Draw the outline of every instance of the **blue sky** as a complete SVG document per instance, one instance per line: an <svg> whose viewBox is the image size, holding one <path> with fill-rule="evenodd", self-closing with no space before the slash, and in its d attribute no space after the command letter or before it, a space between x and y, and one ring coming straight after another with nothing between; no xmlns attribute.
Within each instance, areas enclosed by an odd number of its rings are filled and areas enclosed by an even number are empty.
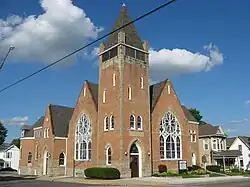
<svg viewBox="0 0 250 187"><path fill-rule="evenodd" d="M249 126L250 106L247 102L250 98L249 81L250 77L248 73L250 66L247 55L250 50L250 28L249 24L250 16L250 1L243 0L239 3L233 0L223 1L212 0L208 1L193 0L189 1L179 0L174 4L137 23L136 26L142 39L148 40L151 48L151 80L154 82L170 77L181 102L188 107L194 107L200 110L205 120L214 125L221 125L227 131L230 136L243 135L250 135ZM16 46L0 75L0 89L42 67L65 54L110 31L123 2L127 5L130 14L133 18L167 1L125 0L121 1L113 0L106 1L88 0L74 0L72 5L70 0L59 0L57 5L47 0L39 1L35 0L2 0L0 8L0 60L8 50L8 45L12 44ZM31 125L44 113L48 103L70 106L74 106L83 83L86 79L94 82L98 82L98 68L95 53L98 44L78 54L78 58L71 58L60 65L50 69L12 88L0 93L0 119L4 121L9 131L8 141L19 136L22 119ZM210 68L204 71L206 62ZM209 46L205 51L204 46ZM28 17L35 14L35 17Z"/></svg>

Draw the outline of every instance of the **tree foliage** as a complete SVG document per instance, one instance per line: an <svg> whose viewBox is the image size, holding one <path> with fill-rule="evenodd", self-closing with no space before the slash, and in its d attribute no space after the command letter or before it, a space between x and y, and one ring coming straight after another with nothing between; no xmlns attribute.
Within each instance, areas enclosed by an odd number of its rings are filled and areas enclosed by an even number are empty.
<svg viewBox="0 0 250 187"><path fill-rule="evenodd" d="M19 148L20 148L20 139L14 139L12 140L12 144L13 144Z"/></svg>
<svg viewBox="0 0 250 187"><path fill-rule="evenodd" d="M198 109L194 108L190 108L189 111L192 115L197 121L200 125L206 124L206 122L202 120L203 117Z"/></svg>
<svg viewBox="0 0 250 187"><path fill-rule="evenodd" d="M7 136L7 134L8 130L4 127L4 125L0 120L0 144L1 146L4 142Z"/></svg>

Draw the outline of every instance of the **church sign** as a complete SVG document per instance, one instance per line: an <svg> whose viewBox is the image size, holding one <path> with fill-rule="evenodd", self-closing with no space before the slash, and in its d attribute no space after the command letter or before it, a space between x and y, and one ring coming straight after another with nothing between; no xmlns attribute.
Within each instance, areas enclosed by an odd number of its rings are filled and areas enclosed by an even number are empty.
<svg viewBox="0 0 250 187"><path fill-rule="evenodd" d="M179 172L187 170L187 161L185 160L179 160L178 163Z"/></svg>

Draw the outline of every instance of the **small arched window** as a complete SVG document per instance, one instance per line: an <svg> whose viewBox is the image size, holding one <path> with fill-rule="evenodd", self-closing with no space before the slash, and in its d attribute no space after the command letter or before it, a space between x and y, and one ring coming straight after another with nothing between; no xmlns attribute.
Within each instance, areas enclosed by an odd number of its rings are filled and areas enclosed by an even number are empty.
<svg viewBox="0 0 250 187"><path fill-rule="evenodd" d="M111 148L109 145L106 150L106 165L111 165Z"/></svg>
<svg viewBox="0 0 250 187"><path fill-rule="evenodd" d="M132 115L130 117L130 127L131 129L135 129L135 117L136 116Z"/></svg>
<svg viewBox="0 0 250 187"><path fill-rule="evenodd" d="M128 99L131 100L132 100L132 89L129 85L128 90Z"/></svg>
<svg viewBox="0 0 250 187"><path fill-rule="evenodd" d="M59 166L65 166L65 154L63 153L62 152L59 156Z"/></svg>
<svg viewBox="0 0 250 187"><path fill-rule="evenodd" d="M106 132L109 128L109 125L108 118L106 115L104 118L104 129Z"/></svg>
<svg viewBox="0 0 250 187"><path fill-rule="evenodd" d="M112 114L110 117L110 129L113 130L114 128L114 116Z"/></svg>
<svg viewBox="0 0 250 187"><path fill-rule="evenodd" d="M103 103L106 103L106 91L103 91Z"/></svg>
<svg viewBox="0 0 250 187"><path fill-rule="evenodd" d="M140 77L140 87L142 90L144 86L144 82L143 77Z"/></svg>
<svg viewBox="0 0 250 187"><path fill-rule="evenodd" d="M116 86L116 74L114 72L113 77L113 86Z"/></svg>
<svg viewBox="0 0 250 187"><path fill-rule="evenodd" d="M28 154L28 163L32 163L32 153L30 151Z"/></svg>
<svg viewBox="0 0 250 187"><path fill-rule="evenodd" d="M137 118L137 126L138 130L142 130L142 118L143 117L139 116Z"/></svg>

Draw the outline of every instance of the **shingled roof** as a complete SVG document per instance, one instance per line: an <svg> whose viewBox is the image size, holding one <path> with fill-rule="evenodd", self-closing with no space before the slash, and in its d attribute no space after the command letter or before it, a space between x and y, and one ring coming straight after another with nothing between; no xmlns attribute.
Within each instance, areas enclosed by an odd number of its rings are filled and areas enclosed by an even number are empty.
<svg viewBox="0 0 250 187"><path fill-rule="evenodd" d="M189 111L183 104L182 107L182 108L186 117L189 121L196 122L197 122L197 121Z"/></svg>
<svg viewBox="0 0 250 187"><path fill-rule="evenodd" d="M90 87L94 101L96 103L97 109L98 107L98 87L99 89L98 84L93 83L88 81L88 83Z"/></svg>
<svg viewBox="0 0 250 187"><path fill-rule="evenodd" d="M105 45L105 49L107 49L117 44L118 42L118 32L122 30L123 31L125 32L126 40L126 44L130 45L132 46L143 50L143 43L138 34L134 24L132 23L120 30L110 35L104 45ZM127 7L124 5L123 5L118 16L118 19L116 20L114 25L112 31L114 31L119 28L126 24L130 23L132 21L128 13Z"/></svg>
<svg viewBox="0 0 250 187"><path fill-rule="evenodd" d="M226 138L226 146L229 147L230 147L236 138L237 137L232 137L230 138Z"/></svg>
<svg viewBox="0 0 250 187"><path fill-rule="evenodd" d="M244 136L239 136L239 138L250 150L250 137Z"/></svg>
<svg viewBox="0 0 250 187"><path fill-rule="evenodd" d="M52 117L53 131L55 136L60 137L67 137L68 133L69 122L70 122L74 109L74 108L63 106L54 105L50 105L51 117Z"/></svg>
<svg viewBox="0 0 250 187"><path fill-rule="evenodd" d="M159 98L161 94L168 79L165 80L155 84L151 85L149 90L150 92L150 108L151 112L153 111Z"/></svg>
<svg viewBox="0 0 250 187"><path fill-rule="evenodd" d="M201 136L205 136L216 135L219 128L219 126L214 126L210 124L202 124L204 125L199 125L199 135Z"/></svg>

